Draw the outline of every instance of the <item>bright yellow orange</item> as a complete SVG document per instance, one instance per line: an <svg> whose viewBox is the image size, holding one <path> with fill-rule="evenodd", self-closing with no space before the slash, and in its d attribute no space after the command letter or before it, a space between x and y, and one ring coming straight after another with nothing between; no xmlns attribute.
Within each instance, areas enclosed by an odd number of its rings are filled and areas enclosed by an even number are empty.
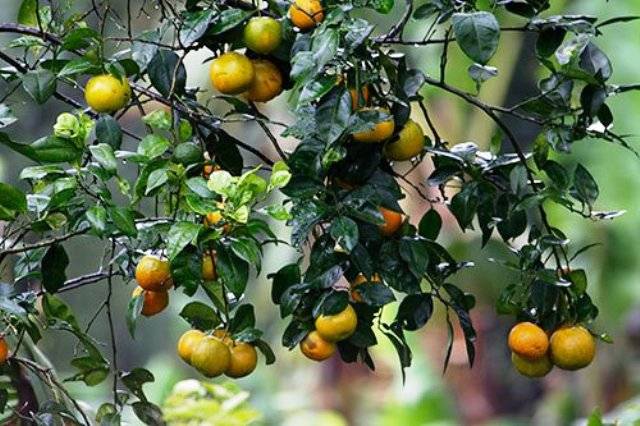
<svg viewBox="0 0 640 426"><path fill-rule="evenodd" d="M111 113L121 109L129 102L131 95L131 89L128 80L125 78L120 79L110 74L103 74L92 77L87 83L85 89L85 99L87 103L94 111L102 113Z"/></svg>
<svg viewBox="0 0 640 426"><path fill-rule="evenodd" d="M244 92L250 87L255 75L254 69L252 63L245 55L235 52L229 52L220 56L212 61L210 71L210 77L213 87L223 94L235 95Z"/></svg>
<svg viewBox="0 0 640 426"><path fill-rule="evenodd" d="M301 352L308 358L317 361L323 361L331 357L336 352L336 345L323 339L315 329L307 335L300 343Z"/></svg>
<svg viewBox="0 0 640 426"><path fill-rule="evenodd" d="M345 339L349 337L355 332L357 325L357 315L350 303L344 310L334 315L320 315L315 321L316 330L323 339L330 342L337 342Z"/></svg>
<svg viewBox="0 0 640 426"><path fill-rule="evenodd" d="M163 311L168 306L169 300L169 296L167 290L162 290L157 292L153 291L148 291L138 286L134 290L132 293L132 297L136 297L143 294L143 305L141 313L145 316L153 316Z"/></svg>
<svg viewBox="0 0 640 426"><path fill-rule="evenodd" d="M144 290L155 291L160 291L169 289L172 285L170 266L169 261L150 255L144 255L141 259L136 267L135 274L136 281Z"/></svg>
<svg viewBox="0 0 640 426"><path fill-rule="evenodd" d="M589 365L595 357L596 347L595 339L587 329L578 325L561 327L552 334L550 341L550 347L551 359L554 364L560 368L567 370L575 370L583 368Z"/></svg>
<svg viewBox="0 0 640 426"><path fill-rule="evenodd" d="M228 368L230 363L231 357L230 351L227 345L217 338L212 336L204 336L195 347L191 355L191 365L207 377L216 377L224 373Z"/></svg>
<svg viewBox="0 0 640 426"><path fill-rule="evenodd" d="M544 357L547 353L549 346L549 340L547 335L544 330L535 324L528 322L522 322L515 325L510 331L508 338L508 345L512 352L528 360L536 360Z"/></svg>
<svg viewBox="0 0 640 426"><path fill-rule="evenodd" d="M365 84L365 85L361 86L359 91L355 88L351 88L349 91L351 96L352 102L352 108L354 111L361 108L361 107L365 107L369 104L370 96L369 90L369 86Z"/></svg>
<svg viewBox="0 0 640 426"><path fill-rule="evenodd" d="M7 343L4 337L0 337L0 364L4 364L7 360L9 356L9 351Z"/></svg>
<svg viewBox="0 0 640 426"><path fill-rule="evenodd" d="M247 376L254 371L257 365L257 353L254 346L245 342L232 342L229 346L231 357L229 366L225 372L225 375L232 378L239 378Z"/></svg>
<svg viewBox="0 0 640 426"><path fill-rule="evenodd" d="M202 274L202 278L207 281L214 281L217 279L217 275L215 263L215 256L211 253L205 253L203 257L201 269Z"/></svg>
<svg viewBox="0 0 640 426"><path fill-rule="evenodd" d="M251 50L262 55L267 55L277 49L281 42L282 38L282 30L280 22L270 16L252 17L244 28L244 44Z"/></svg>
<svg viewBox="0 0 640 426"><path fill-rule="evenodd" d="M512 362L517 371L524 376L531 378L538 378L546 375L552 370L553 366L547 354L538 359L530 360L520 356L515 353L512 353Z"/></svg>
<svg viewBox="0 0 640 426"><path fill-rule="evenodd" d="M376 123L372 129L361 132L357 132L352 135L354 140L363 143L379 143L388 139L393 135L395 128L395 122L392 116L390 119ZM383 113L390 114L389 109L379 108L364 108L360 110L375 110Z"/></svg>
<svg viewBox="0 0 640 426"><path fill-rule="evenodd" d="M385 221L385 223L379 226L380 233L384 236L390 236L396 233L399 228L401 227L403 219L401 213L382 207L379 208L379 209Z"/></svg>
<svg viewBox="0 0 640 426"><path fill-rule="evenodd" d="M357 287L367 283L381 283L382 281L380 276L378 273L374 273L368 280L363 273L359 273L351 284L351 291L350 293L353 300L357 302L361 302L363 301L362 297L357 289Z"/></svg>
<svg viewBox="0 0 640 426"><path fill-rule="evenodd" d="M278 96L282 91L283 78L279 69L270 61L261 59L252 61L255 73L255 76L247 93L248 100L255 102L267 102Z"/></svg>
<svg viewBox="0 0 640 426"><path fill-rule="evenodd" d="M324 20L324 10L320 0L295 0L289 8L289 15L293 25L303 31L311 30L318 24Z"/></svg>
<svg viewBox="0 0 640 426"><path fill-rule="evenodd" d="M425 143L425 137L422 128L414 121L409 119L396 138L385 145L384 152L386 158L396 161L406 161L418 155L423 151Z"/></svg>
<svg viewBox="0 0 640 426"><path fill-rule="evenodd" d="M189 364L191 363L191 357L193 353L195 348L206 335L201 331L196 329L192 329L185 332L180 338L177 345L177 350L178 354L182 360Z"/></svg>

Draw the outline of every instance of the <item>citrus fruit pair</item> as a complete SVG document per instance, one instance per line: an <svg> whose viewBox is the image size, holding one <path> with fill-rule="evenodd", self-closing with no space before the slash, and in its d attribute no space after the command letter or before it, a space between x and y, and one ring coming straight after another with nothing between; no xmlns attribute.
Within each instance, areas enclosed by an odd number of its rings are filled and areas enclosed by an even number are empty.
<svg viewBox="0 0 640 426"><path fill-rule="evenodd" d="M189 330L182 335L178 342L177 348L179 356L186 362L208 377L216 377L222 374L232 378L245 377L255 370L257 363L257 352L254 346L248 343L234 341L219 329L212 335L208 335L198 330Z"/></svg>
<svg viewBox="0 0 640 426"><path fill-rule="evenodd" d="M308 358L317 361L322 361L327 359L332 356L336 349L336 342L347 339L355 332L357 325L357 314L350 304L342 311L333 315L321 315L316 318L315 323L315 330L311 331L300 343L301 352Z"/></svg>
<svg viewBox="0 0 640 426"><path fill-rule="evenodd" d="M163 311L168 306L169 300L168 290L153 291L145 290L139 286L137 286L132 293L132 298L134 298L143 295L142 315L149 317L157 314Z"/></svg>
<svg viewBox="0 0 640 426"><path fill-rule="evenodd" d="M210 72L211 83L220 93L231 95L246 93L247 99L254 102L266 102L278 96L282 91L283 78L279 69L270 61L263 59L251 60L244 55L236 52L227 52L212 61Z"/></svg>

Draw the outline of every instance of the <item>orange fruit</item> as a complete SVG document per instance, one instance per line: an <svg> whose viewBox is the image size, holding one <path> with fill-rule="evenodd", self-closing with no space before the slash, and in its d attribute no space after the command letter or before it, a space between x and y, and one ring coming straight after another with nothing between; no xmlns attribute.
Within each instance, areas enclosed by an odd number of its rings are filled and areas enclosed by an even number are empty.
<svg viewBox="0 0 640 426"><path fill-rule="evenodd" d="M595 339L587 329L578 325L561 327L552 334L550 341L550 349L551 359L554 364L560 368L567 370L575 370L583 368L589 365L595 357L596 347Z"/></svg>
<svg viewBox="0 0 640 426"><path fill-rule="evenodd" d="M282 91L283 80L280 70L271 62L267 60L254 60L252 61L255 73L254 79L248 91L247 96L248 100L255 102L267 102L278 96Z"/></svg>
<svg viewBox="0 0 640 426"><path fill-rule="evenodd" d="M257 363L257 352L254 346L245 342L234 342L229 345L230 355L231 353L230 363L225 373L226 376L233 378L240 378L248 375L255 370Z"/></svg>
<svg viewBox="0 0 640 426"><path fill-rule="evenodd" d="M425 137L422 128L414 121L409 119L396 138L385 145L384 152L387 159L398 161L403 161L408 160L418 155L423 151L425 143Z"/></svg>
<svg viewBox="0 0 640 426"><path fill-rule="evenodd" d="M541 358L534 360L530 360L520 356L516 353L512 353L512 362L517 371L522 375L527 377L534 378L542 377L549 373L553 367L553 365L547 354L543 355Z"/></svg>
<svg viewBox="0 0 640 426"><path fill-rule="evenodd" d="M205 281L215 281L217 278L217 274L215 266L215 255L209 252L204 254L201 267L202 277Z"/></svg>
<svg viewBox="0 0 640 426"><path fill-rule="evenodd" d="M231 357L230 351L227 345L221 340L216 337L210 336L205 336L195 346L191 355L191 365L207 377L215 377L224 373L228 368L230 363Z"/></svg>
<svg viewBox="0 0 640 426"><path fill-rule="evenodd" d="M401 227L403 219L402 218L402 214L398 212L382 207L379 208L379 209L385 221L385 223L379 226L380 233L384 236L390 236L396 233L397 230Z"/></svg>
<svg viewBox="0 0 640 426"><path fill-rule="evenodd" d="M300 343L301 352L308 358L317 361L322 361L331 357L336 352L336 345L323 339L315 329L307 335Z"/></svg>
<svg viewBox="0 0 640 426"><path fill-rule="evenodd" d="M365 85L361 86L359 91L356 87L349 89L351 97L352 101L352 108L354 111L360 108L368 105L370 97L369 86L365 84Z"/></svg>
<svg viewBox="0 0 640 426"><path fill-rule="evenodd" d="M143 305L141 313L145 316L153 316L163 311L168 306L169 300L169 296L167 290L162 290L157 292L145 290L139 286L134 289L132 293L132 297L136 297L143 294Z"/></svg>
<svg viewBox="0 0 640 426"><path fill-rule="evenodd" d="M354 301L359 302L363 301L362 297L356 287L368 283L381 283L382 281L380 276L378 273L374 273L368 280L363 273L359 273L351 284L351 296Z"/></svg>
<svg viewBox="0 0 640 426"><path fill-rule="evenodd" d="M282 40L282 28L280 22L270 16L252 17L244 28L244 43L249 49L259 54L266 55L277 49Z"/></svg>
<svg viewBox="0 0 640 426"><path fill-rule="evenodd" d="M291 5L289 9L289 15L293 25L303 31L312 29L324 20L324 10L320 0L295 0Z"/></svg>
<svg viewBox="0 0 640 426"><path fill-rule="evenodd" d="M4 364L7 360L9 356L9 351L7 343L4 337L0 337L0 364Z"/></svg>
<svg viewBox="0 0 640 426"><path fill-rule="evenodd" d="M212 61L210 71L210 77L213 87L223 94L228 94L232 95L244 92L250 87L255 75L253 66L251 62L245 55L235 52L229 52L220 56Z"/></svg>
<svg viewBox="0 0 640 426"><path fill-rule="evenodd" d="M140 260L136 267L135 274L135 278L139 286L145 290L154 291L160 291L169 289L172 285L170 266L169 262L152 255L145 255Z"/></svg>
<svg viewBox="0 0 640 426"><path fill-rule="evenodd" d="M231 335L227 330L220 328L221 329L217 329L213 332L213 336L223 341L224 344L230 345L233 341L231 337Z"/></svg>
<svg viewBox="0 0 640 426"><path fill-rule="evenodd" d="M85 99L88 105L95 111L101 113L111 113L121 109L129 102L131 95L131 89L128 80L125 78L120 79L110 74L102 74L90 78L85 87Z"/></svg>
<svg viewBox="0 0 640 426"><path fill-rule="evenodd" d="M349 303L344 310L334 315L320 315L315 321L316 330L323 339L330 342L335 342L343 340L349 337L355 332L357 325L357 316L355 311Z"/></svg>
<svg viewBox="0 0 640 426"><path fill-rule="evenodd" d="M192 329L194 330L189 330L182 334L178 342L177 346L177 350L178 354L182 360L189 364L191 363L191 357L196 346L205 337L205 333L196 329Z"/></svg>
<svg viewBox="0 0 640 426"><path fill-rule="evenodd" d="M357 132L352 135L354 140L363 143L378 143L387 140L393 135L395 128L395 123L392 116L390 119L376 123L372 129L361 132ZM389 109L379 108L364 108L360 111L374 110L388 114L390 114Z"/></svg>
<svg viewBox="0 0 640 426"><path fill-rule="evenodd" d="M535 324L528 322L522 322L515 325L510 331L508 337L508 345L512 352L528 360L536 360L544 357L547 353L549 346L549 340L547 335L544 330Z"/></svg>

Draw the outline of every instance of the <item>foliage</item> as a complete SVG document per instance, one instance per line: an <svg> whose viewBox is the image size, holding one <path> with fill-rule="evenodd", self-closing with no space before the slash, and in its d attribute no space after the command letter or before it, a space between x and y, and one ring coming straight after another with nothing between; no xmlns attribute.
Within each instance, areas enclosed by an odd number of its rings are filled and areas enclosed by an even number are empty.
<svg viewBox="0 0 640 426"><path fill-rule="evenodd" d="M614 118L606 103L609 96L638 88L610 83L612 64L595 42L605 26L634 18L600 21L594 16L548 16L549 1L467 1L429 0L417 6L412 1L372 0L323 1L325 19L310 32L297 31L285 16L290 2L270 0L262 11L245 1L158 1L157 13L146 10L146 1L138 12L158 21L155 29L137 33L128 10L123 13L95 4L82 14L77 4L61 10L24 0L16 23L0 24L0 31L17 34L0 56L9 67L2 70L3 86L9 89L0 106L0 128L10 127L19 119L11 111L11 101L21 88L37 105L60 100L70 109L57 117L50 133L34 141L17 141L18 135L0 132L0 144L35 162L20 173L21 187L0 183L0 219L6 221L0 241L0 262L13 262L12 290L0 298L0 309L17 351L24 338L37 343L44 331L68 332L77 337L81 349L70 364L78 371L68 379L94 386L113 376L113 401L102 404L97 417L102 424L119 424L121 410L128 404L145 424L161 424L162 410L146 398L142 386L154 378L147 370L119 371L115 341L108 357L58 294L101 281L107 282L108 295L95 314L105 313L113 335L114 319L124 318L133 336L142 307L140 297L132 299L127 314L111 312L112 278L132 279L138 258L150 252L168 258L175 288L194 298L200 290L208 299L190 301L179 314L193 327L204 329L226 328L234 339L254 343L272 364L274 356L255 319L254 307L243 299L253 273L260 273L263 246L282 243L271 230L269 220L286 220L291 229L291 244L309 255L272 273L272 299L289 322L281 343L292 349L313 329L313 318L337 313L353 302L359 322L354 335L338 343L341 360L376 367L369 351L383 335L395 346L403 372L412 362L405 334L425 327L437 306L443 307L450 333L444 364L448 365L456 319L472 365L476 335L470 314L476 299L453 284L452 275L471 264L455 259L439 242L444 204L463 230L479 229L484 246L495 235L512 249L513 257L500 262L519 273L519 281L506 285L497 303L498 312L534 322L549 331L564 323L589 323L599 315L588 294L586 270L572 268L573 259L590 247L573 248L564 232L550 224L544 207L552 202L593 221L617 217L621 212L595 211L600 189L589 171L570 157L572 145L588 136L635 150L610 128ZM283 44L269 56L283 74L288 103L296 118L281 134L300 140L293 152L284 152L272 130L276 125L253 103L227 96L201 97L199 88L187 87L186 55L204 47L216 58L230 47L241 48L242 30L248 19L260 13L283 21ZM535 55L544 72L537 93L510 107L494 106L446 82L447 57L454 42L470 60L469 76L481 91L483 82L499 74L490 64L502 37L514 30L536 35ZM415 109L429 126L430 141L411 167L431 159L434 169L426 182L414 183L384 156L384 144L372 145L354 142L352 136L392 117L399 132ZM450 94L481 110L499 128L488 152L479 150L480 142L444 141L433 123L424 89L427 85ZM127 78L134 95L123 111L108 115L84 110L75 93L88 76L104 73ZM94 273L68 278L66 241L87 235L104 246L104 255ZM401 212L400 202L408 193L431 205L422 218L405 222L393 236L383 236L377 228L385 222L380 207ZM442 46L440 76L430 76L410 65L396 47L431 45ZM281 158L272 159L252 144L228 133L227 123L256 121ZM21 415L39 417L48 409L84 424L87 416L67 394L51 391L57 405L23 405ZM387 14L395 7L404 10L399 22L382 34L352 11L362 8ZM537 125L540 132L529 151L504 120L507 116ZM351 282L361 273L369 280L378 273L384 282L361 287L362 303L351 300L343 279ZM378 110L354 108L350 89L367 87ZM411 19L424 23L428 31L422 40L405 40L404 27ZM200 265L204 254L215 252L217 280L203 280ZM138 111L145 126L144 136L129 130L122 118ZM33 361L14 355L7 370L31 369L46 375ZM165 405L165 420L178 415L184 394L174 395ZM114 37L104 32L110 20L127 29L127 37ZM219 386L199 384L198 393L228 398ZM519 17L520 27L506 29L499 25L508 14ZM394 320L384 323L381 312L391 304L398 308ZM220 403L214 399L189 401L204 410ZM288 197L284 203L272 200L276 190ZM211 213L220 214L217 223L202 222Z"/></svg>

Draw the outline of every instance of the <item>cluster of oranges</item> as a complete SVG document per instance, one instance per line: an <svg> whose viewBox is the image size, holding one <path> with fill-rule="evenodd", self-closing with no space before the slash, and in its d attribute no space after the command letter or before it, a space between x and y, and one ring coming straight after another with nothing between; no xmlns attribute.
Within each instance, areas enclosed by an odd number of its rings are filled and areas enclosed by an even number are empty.
<svg viewBox="0 0 640 426"><path fill-rule="evenodd" d="M551 333L551 337L540 327L530 322L522 322L515 325L511 330L508 337L508 345L512 352L512 362L518 372L524 376L536 378L544 376L550 372L554 365L565 370L577 370L588 366L595 356L596 346L594 338L587 329L579 325L565 325Z"/></svg>
<svg viewBox="0 0 640 426"><path fill-rule="evenodd" d="M145 316L152 316L161 312L168 306L169 300L168 290L172 287L173 283L169 262L167 260L151 255L146 255L141 258L136 267L135 276L138 285L133 292L132 297L143 296L143 301L142 314Z"/></svg>
<svg viewBox="0 0 640 426"><path fill-rule="evenodd" d="M300 351L308 358L317 361L323 361L331 357L336 352L336 343L348 338L355 332L357 325L357 314L352 306L349 303L344 310L334 315L321 315L316 318L315 323L315 330L311 331L300 343Z"/></svg>
<svg viewBox="0 0 640 426"><path fill-rule="evenodd" d="M248 343L233 340L225 330L219 329L210 334L206 334L199 330L193 329L184 333L178 341L177 350L180 357L187 363L195 368L206 377L213 378L223 374L232 378L239 378L247 376L255 370L257 363L257 352L254 346Z"/></svg>

